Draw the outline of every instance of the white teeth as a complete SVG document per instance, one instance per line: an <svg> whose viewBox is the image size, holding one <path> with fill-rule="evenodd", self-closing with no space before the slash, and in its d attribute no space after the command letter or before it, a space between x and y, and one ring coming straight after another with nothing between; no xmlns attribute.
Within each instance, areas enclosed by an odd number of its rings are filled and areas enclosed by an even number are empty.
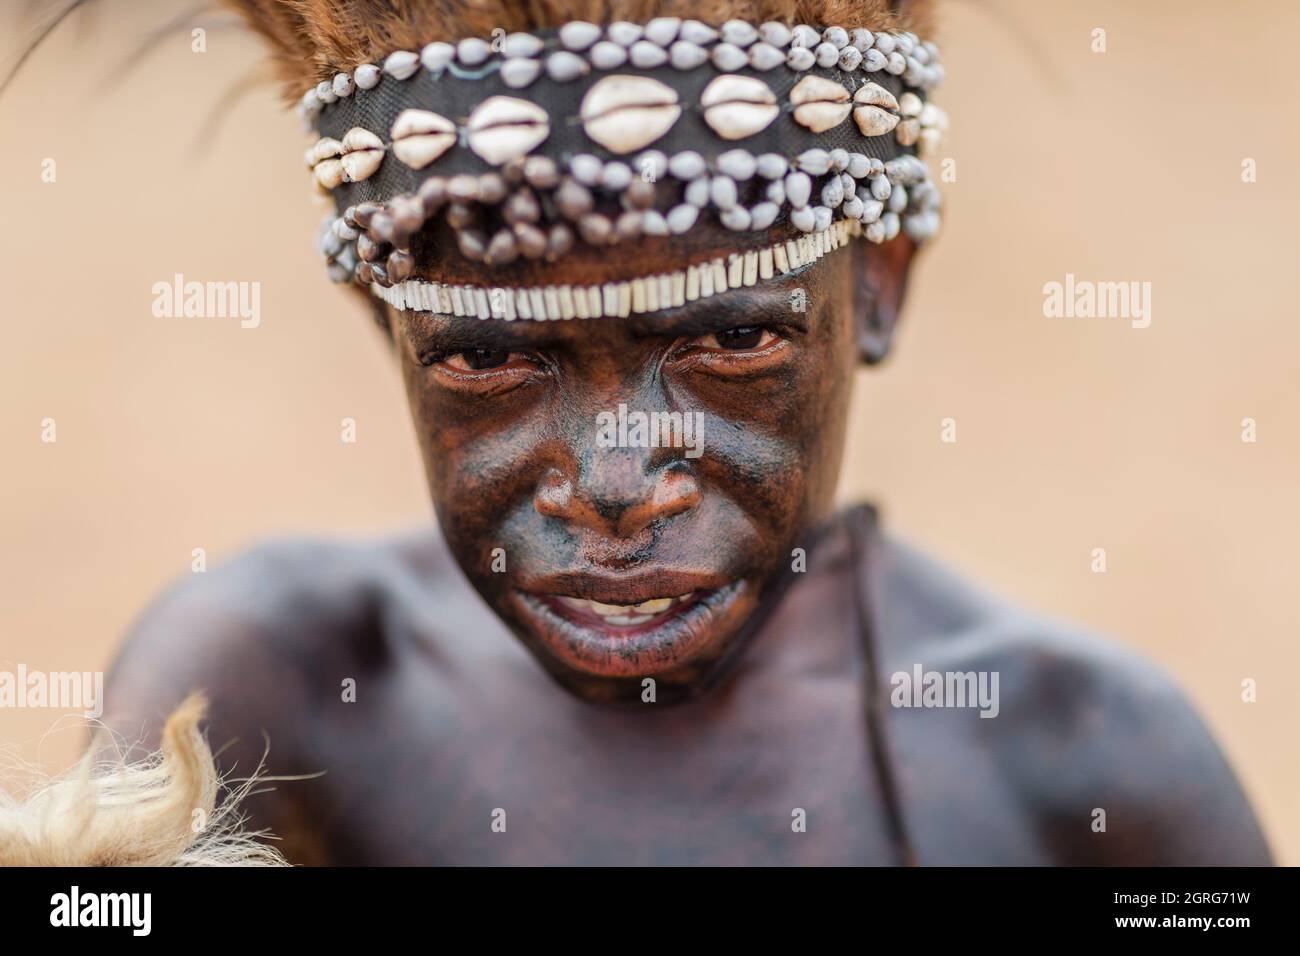
<svg viewBox="0 0 1300 956"><path fill-rule="evenodd" d="M635 626L646 622L693 597L694 592L689 592L681 596L656 598L647 600L635 605L616 605L585 599L561 595L557 595L558 600L570 608L598 615L607 622L619 626Z"/></svg>
<svg viewBox="0 0 1300 956"><path fill-rule="evenodd" d="M635 606L635 610L643 614L649 614L651 615L661 613L669 608L673 604L674 598L656 598L640 603Z"/></svg>

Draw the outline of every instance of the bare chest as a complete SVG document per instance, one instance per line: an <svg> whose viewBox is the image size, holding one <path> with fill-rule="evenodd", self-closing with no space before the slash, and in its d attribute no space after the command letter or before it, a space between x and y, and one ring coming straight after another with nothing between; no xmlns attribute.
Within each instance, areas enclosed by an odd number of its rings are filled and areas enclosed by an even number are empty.
<svg viewBox="0 0 1300 956"><path fill-rule="evenodd" d="M457 707L431 716L415 681L395 686L365 719L339 728L321 762L329 763L312 807L330 862L364 864L536 865L541 864L617 865L884 864L896 862L866 733L859 685L847 676L776 680L692 705L647 712L609 711L569 699L550 685L460 702Z"/></svg>

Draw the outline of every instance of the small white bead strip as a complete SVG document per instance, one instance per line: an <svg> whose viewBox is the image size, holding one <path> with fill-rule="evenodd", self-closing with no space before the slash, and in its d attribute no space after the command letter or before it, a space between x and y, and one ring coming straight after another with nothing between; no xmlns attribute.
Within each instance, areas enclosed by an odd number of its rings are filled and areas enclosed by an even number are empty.
<svg viewBox="0 0 1300 956"><path fill-rule="evenodd" d="M780 274L789 274L810 265L859 236L872 236L859 220L843 220L831 224L826 230L799 236L763 249L721 257L675 272L602 285L580 286L566 285L525 288L472 286L409 280L386 287L372 282L371 292L398 310L486 319L542 321L618 317L662 311L738 288L751 286ZM881 227L879 242L898 234L898 217L892 217L892 228Z"/></svg>

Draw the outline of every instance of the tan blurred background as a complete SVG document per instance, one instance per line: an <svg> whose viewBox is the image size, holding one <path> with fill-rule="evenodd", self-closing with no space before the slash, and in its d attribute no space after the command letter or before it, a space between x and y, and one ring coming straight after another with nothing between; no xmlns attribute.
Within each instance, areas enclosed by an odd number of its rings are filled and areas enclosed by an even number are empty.
<svg viewBox="0 0 1300 956"><path fill-rule="evenodd" d="M952 116L946 232L920 264L896 358L885 370L862 374L842 492L874 498L892 528L1018 601L1106 632L1157 660L1186 686L1240 773L1282 861L1300 865L1300 671L1295 590L1300 462L1296 222L1300 221L1300 83L1294 71L1300 7L1286 0L1246 3L1096 0L1086 3L950 2L942 36L950 80L938 98ZM0 669L103 669L135 615L165 583L187 572L196 546L217 563L262 538L305 532L371 536L431 519L400 385L380 339L359 307L326 281L310 241L322 212L300 159L308 140L266 87L231 104L232 91L260 59L253 39L203 17L162 41L132 73L122 70L137 41L177 11L169 2L102 0L53 36L0 102L0 250L5 338L0 354L0 596ZM187 279L260 281L262 326L245 330L233 319L157 319L150 286L180 271ZM1152 322L1044 318L1042 286L1069 273L1083 279L1152 282ZM72 758L82 734L49 711L0 711L0 738L22 756L58 767ZM0 31L9 57L30 25L8 13ZM191 53L190 26L207 27L207 53ZM357 420L357 444L340 442L342 418ZM956 419L958 442L940 443L940 421ZM1258 702L1241 702L1242 679L1258 681ZM1257 420L1258 442L1242 443L1242 419ZM1108 572L1089 570L1096 547L1107 549ZM45 417L56 419L57 443L39 440ZM1092 53L1092 30L1106 29L1107 53ZM1242 183L1243 159L1257 161L1258 182ZM43 160L55 160L56 182L42 182Z"/></svg>

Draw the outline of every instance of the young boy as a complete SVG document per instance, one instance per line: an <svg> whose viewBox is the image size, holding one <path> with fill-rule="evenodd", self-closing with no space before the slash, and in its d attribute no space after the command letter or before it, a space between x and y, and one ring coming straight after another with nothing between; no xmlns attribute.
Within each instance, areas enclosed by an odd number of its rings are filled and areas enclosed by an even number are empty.
<svg viewBox="0 0 1300 956"><path fill-rule="evenodd" d="M640 863L695 864L1268 864L1268 847L1232 773L1197 717L1166 679L1126 652L1000 604L878 531L869 506L832 511L855 367L887 356L915 250L938 228L938 193L917 153L933 150L944 122L927 93L942 77L928 4L864 1L558 4L234 2L271 45L316 132L307 164L338 207L320 243L331 273L371 301L401 367L440 529L367 546L295 541L266 546L170 593L143 618L115 665L108 692L109 723L129 736L156 734L163 716L194 688L211 698L210 732L226 771L249 772L269 746L269 773L307 776L250 799L251 825L272 830L290 861L329 864Z"/></svg>

